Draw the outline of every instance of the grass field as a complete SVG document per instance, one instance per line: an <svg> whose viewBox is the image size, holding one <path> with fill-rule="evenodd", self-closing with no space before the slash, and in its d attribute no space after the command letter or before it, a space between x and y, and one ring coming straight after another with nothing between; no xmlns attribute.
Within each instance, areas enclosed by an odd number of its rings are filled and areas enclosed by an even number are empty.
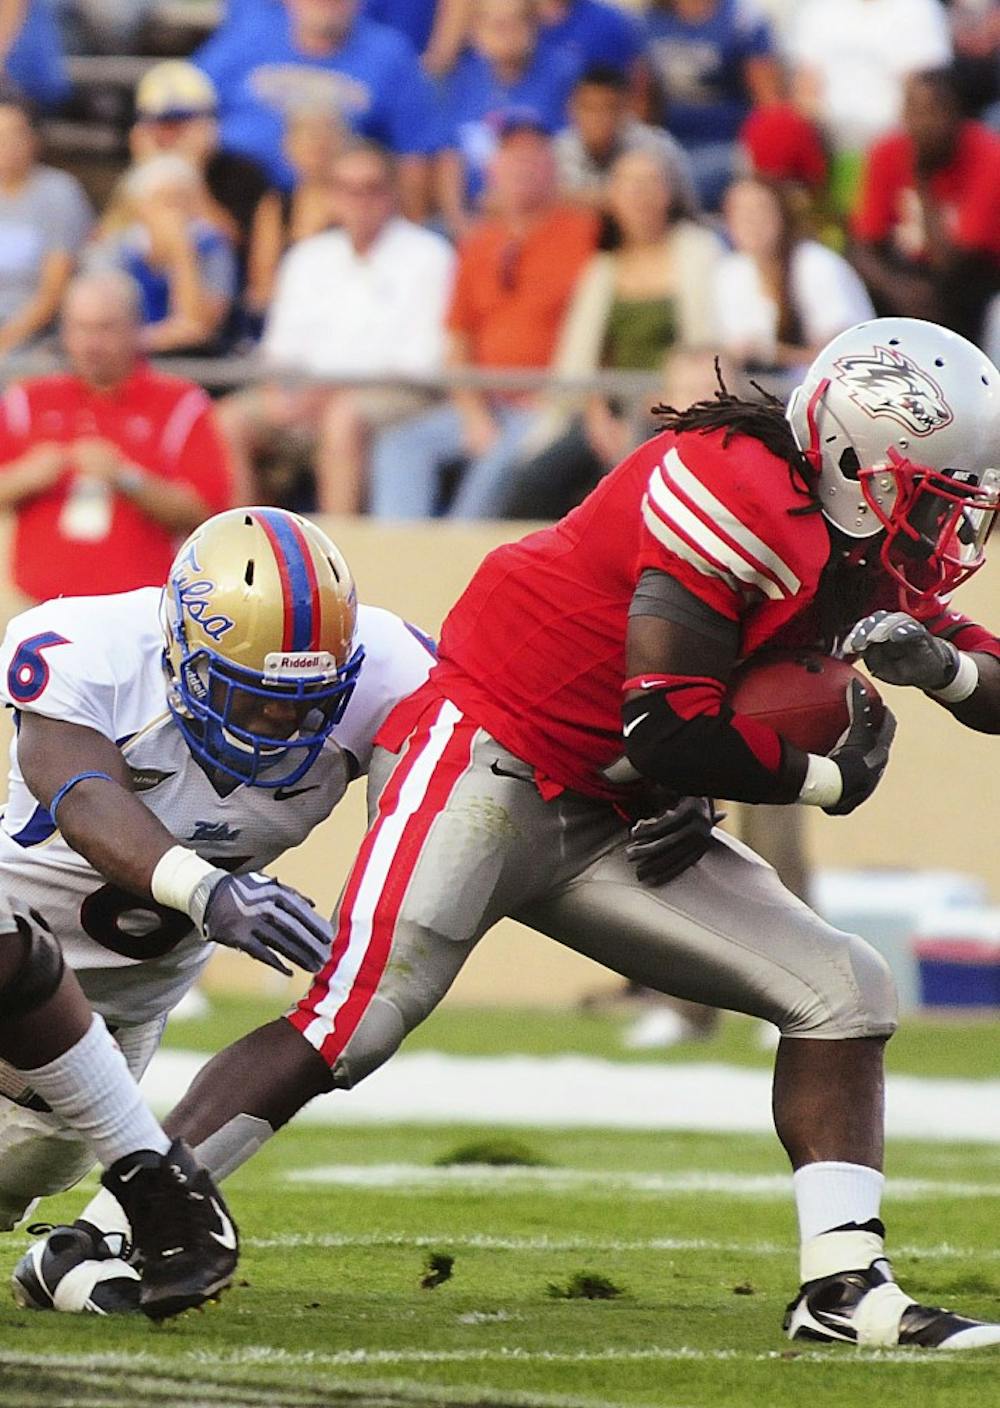
<svg viewBox="0 0 1000 1408"><path fill-rule="evenodd" d="M66 1405L317 1408L323 1405L643 1405L659 1408L796 1408L813 1399L827 1408L870 1403L956 1408L1000 1404L1000 1350L963 1357L795 1348L780 1335L781 1310L795 1288L794 1219L780 1150L766 1137L629 1132L344 1126L287 1131L230 1181L231 1202L244 1234L241 1282L219 1305L156 1329L139 1318L115 1321L23 1314L0 1297L0 1404L14 1408ZM898 1270L912 1294L986 1316L1000 1317L1000 1150L993 1145L893 1144L888 1167L900 1190L885 1205ZM444 1010L429 1021L411 1045L469 1054L574 1051L620 1058L618 1025L609 1019L529 1013L466 1013ZM917 1074L996 1075L996 1028L912 1023L894 1051L893 1068ZM235 1002L216 1010L210 1023L178 1024L173 1040L186 1048L211 1048L256 1021L261 1009ZM712 1046L665 1053L665 1059L766 1063L748 1023L732 1019ZM491 1167L461 1162L503 1136L539 1163ZM0 1243L0 1277L4 1278L26 1241L17 1233ZM40 1213L57 1220L78 1210L80 1194L49 1200ZM569 1298L566 1289L583 1278L614 1295L605 1299Z"/></svg>

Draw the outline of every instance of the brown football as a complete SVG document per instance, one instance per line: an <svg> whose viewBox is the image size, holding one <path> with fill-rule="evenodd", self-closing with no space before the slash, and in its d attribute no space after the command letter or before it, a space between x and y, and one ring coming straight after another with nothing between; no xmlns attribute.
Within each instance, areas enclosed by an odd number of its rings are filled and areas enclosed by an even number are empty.
<svg viewBox="0 0 1000 1408"><path fill-rule="evenodd" d="M797 650L765 652L753 656L736 670L730 685L727 701L733 710L769 725L791 743L808 752L826 754L835 746L849 723L846 695L851 680L859 680L872 704L875 723L881 722L884 712L882 700L870 679L846 662L816 650Z"/></svg>

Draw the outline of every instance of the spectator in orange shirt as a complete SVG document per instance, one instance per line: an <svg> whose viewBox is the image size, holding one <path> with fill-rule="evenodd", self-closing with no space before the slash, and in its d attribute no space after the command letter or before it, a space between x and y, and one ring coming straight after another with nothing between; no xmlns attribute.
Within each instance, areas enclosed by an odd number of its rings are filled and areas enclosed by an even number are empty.
<svg viewBox="0 0 1000 1408"><path fill-rule="evenodd" d="M853 220L854 262L882 313L918 317L938 322L976 341L980 339L986 308L1000 289L1000 138L983 124L963 118L960 96L949 70L933 70L911 76L905 87L903 129L877 142L868 154L860 201Z"/></svg>
<svg viewBox="0 0 1000 1408"><path fill-rule="evenodd" d="M232 505L229 467L206 394L195 384L155 372L139 358L141 294L133 280L122 272L78 276L68 287L63 306L62 335L70 371L10 385L0 403L0 507L15 511L12 575L17 588L29 598L116 593L164 581L177 544L205 518Z"/></svg>
<svg viewBox="0 0 1000 1408"><path fill-rule="evenodd" d="M477 223L459 249L456 283L447 319L449 368L544 368L549 365L576 279L597 244L597 217L590 211L558 205L556 166L550 137L522 116L512 115L500 128L500 144L489 171L489 204L495 213ZM542 411L537 394L493 396L470 388L455 390L445 404L382 433L376 441L372 461L371 512L385 518L417 518L432 515L437 505L441 465L462 457L468 460L448 515L463 518L496 517L505 499L508 476Z"/></svg>

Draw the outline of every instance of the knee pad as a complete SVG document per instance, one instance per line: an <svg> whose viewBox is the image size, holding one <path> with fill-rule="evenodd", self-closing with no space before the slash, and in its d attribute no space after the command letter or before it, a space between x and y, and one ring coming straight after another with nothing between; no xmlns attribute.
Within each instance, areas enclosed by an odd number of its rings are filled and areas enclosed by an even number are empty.
<svg viewBox="0 0 1000 1408"><path fill-rule="evenodd" d="M826 965L822 971L822 981L813 981L809 1000L799 1005L792 1021L778 1021L783 1035L829 1039L848 1039L891 1036L897 1026L897 998L894 980L886 960L867 942L856 935L842 933L837 935L836 961Z"/></svg>
<svg viewBox="0 0 1000 1408"><path fill-rule="evenodd" d="M66 964L59 943L41 921L35 922L19 915L15 917L18 939L22 946L22 958L11 980L0 991L0 1019L17 1019L30 1014L51 998L61 983Z"/></svg>
<svg viewBox="0 0 1000 1408"><path fill-rule="evenodd" d="M872 945L858 936L852 934L849 939L851 961L857 983L860 1000L858 1019L865 1029L858 1035L873 1036L890 1036L896 1029L898 1017L898 1002L896 986L888 962Z"/></svg>

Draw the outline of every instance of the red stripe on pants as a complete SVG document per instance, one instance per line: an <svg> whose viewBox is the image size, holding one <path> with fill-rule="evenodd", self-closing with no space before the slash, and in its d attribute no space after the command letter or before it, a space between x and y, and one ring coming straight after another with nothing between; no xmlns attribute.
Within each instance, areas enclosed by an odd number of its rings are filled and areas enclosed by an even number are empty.
<svg viewBox="0 0 1000 1408"><path fill-rule="evenodd" d="M417 728L380 797L377 816L365 838L347 882L330 959L287 1020L302 1034L317 1017L331 1028L317 1050L332 1068L357 1028L386 968L403 899L433 822L444 809L453 790L468 765L477 724L461 716L394 848L386 876L373 909L369 942L350 991L335 1012L327 1017L318 1013L351 940L358 897L379 838L384 834L387 821L396 813L403 788L427 746L441 710Z"/></svg>

